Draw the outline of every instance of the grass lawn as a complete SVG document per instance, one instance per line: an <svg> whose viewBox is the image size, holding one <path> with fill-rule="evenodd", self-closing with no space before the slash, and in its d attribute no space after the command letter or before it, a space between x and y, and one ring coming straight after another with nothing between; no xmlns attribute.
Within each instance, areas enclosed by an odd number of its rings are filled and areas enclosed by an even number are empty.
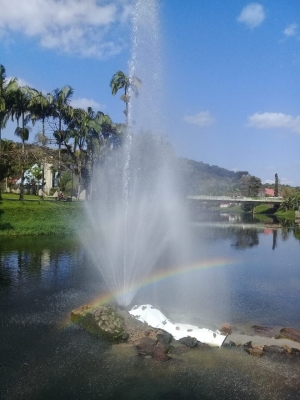
<svg viewBox="0 0 300 400"><path fill-rule="evenodd" d="M80 202L35 201L23 201L25 202L4 200L0 202L0 236L42 235L48 235L52 234L63 235L67 235L74 234L78 227L84 228L84 204Z"/></svg>
<svg viewBox="0 0 300 400"><path fill-rule="evenodd" d="M2 193L2 196L3 200L11 199L12 200L19 200L19 194L13 193ZM24 200L40 200L39 196L33 195L24 194Z"/></svg>

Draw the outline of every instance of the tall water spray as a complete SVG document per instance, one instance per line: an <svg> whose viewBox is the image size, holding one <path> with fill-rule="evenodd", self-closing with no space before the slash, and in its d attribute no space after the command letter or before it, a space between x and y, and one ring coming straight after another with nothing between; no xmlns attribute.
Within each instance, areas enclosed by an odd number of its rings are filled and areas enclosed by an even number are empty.
<svg viewBox="0 0 300 400"><path fill-rule="evenodd" d="M143 82L139 90L140 94L138 98L129 90L130 99L127 130L122 145L112 150L107 154L103 163L95 172L93 186L96 200L86 206L90 226L89 232L85 237L85 244L96 266L100 268L102 275L112 294L118 303L127 306L131 303L138 289L149 280L152 271L160 261L163 254L168 251L176 261L180 255L180 249L183 242L184 216L176 181L176 165L174 153L165 136L163 117L162 66L161 61L158 7L156 0L137 0L134 8L132 35L132 53L129 69L129 79L137 77Z"/></svg>

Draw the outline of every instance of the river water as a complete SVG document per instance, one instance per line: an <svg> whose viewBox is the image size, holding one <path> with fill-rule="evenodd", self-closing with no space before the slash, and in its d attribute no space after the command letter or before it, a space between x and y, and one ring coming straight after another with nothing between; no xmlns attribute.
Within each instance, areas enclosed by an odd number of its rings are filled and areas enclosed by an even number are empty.
<svg viewBox="0 0 300 400"><path fill-rule="evenodd" d="M153 360L137 357L134 349L121 345L112 347L70 322L69 315L72 309L95 299L108 292L99 270L93 268L78 239L36 238L2 239L0 243L0 398L9 399L209 399L300 399L300 359L275 355L258 358L250 356L240 348L230 349L224 348L207 351L192 351L179 359L161 364ZM276 327L291 326L300 329L300 268L299 263L300 245L298 228L293 226L280 226L272 220L255 221L236 215L204 214L191 224L192 239L187 257L176 264L167 253L145 285L141 285L134 300L136 304L151 303L173 321L191 323L210 328L218 328L222 323L229 322L235 330L250 332L253 324Z"/></svg>

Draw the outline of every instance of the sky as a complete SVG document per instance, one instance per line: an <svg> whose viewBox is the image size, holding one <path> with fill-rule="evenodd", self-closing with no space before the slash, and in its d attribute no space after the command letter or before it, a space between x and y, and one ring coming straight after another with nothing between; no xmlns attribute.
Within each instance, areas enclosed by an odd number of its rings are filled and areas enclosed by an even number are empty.
<svg viewBox="0 0 300 400"><path fill-rule="evenodd" d="M281 183L300 187L300 0L266 0L255 2L240 0L150 0L158 2L163 71L162 76L163 106L169 140L174 146L177 155L235 171L242 170L259 177L264 182L273 182L276 172ZM135 0L0 0L0 64L5 65L7 77L17 77L20 83L28 85L46 93L69 84L74 90L72 106L85 108L89 106L109 114L114 122L124 122L124 105L118 95L112 96L109 84L113 74L119 70L128 73L131 54L131 23ZM3 138L18 140L14 135L15 123L9 122L3 133ZM40 128L37 123L32 129L30 135L32 141Z"/></svg>

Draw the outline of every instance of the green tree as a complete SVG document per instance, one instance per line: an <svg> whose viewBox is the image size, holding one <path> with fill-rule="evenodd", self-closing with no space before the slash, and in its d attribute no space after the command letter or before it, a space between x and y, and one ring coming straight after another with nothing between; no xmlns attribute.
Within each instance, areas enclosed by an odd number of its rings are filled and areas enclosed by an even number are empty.
<svg viewBox="0 0 300 400"><path fill-rule="evenodd" d="M8 83L6 80L6 71L4 66L0 64L0 163L1 161L2 129L5 128L11 110L12 104L12 95L14 91L17 87L17 83L16 79L11 79ZM0 186L0 200L2 199L1 190Z"/></svg>
<svg viewBox="0 0 300 400"><path fill-rule="evenodd" d="M29 88L30 97L29 108L30 112L30 116L33 126L39 119L42 123L42 130L40 140L42 143L46 143L45 127L45 123L46 119L52 115L51 98L49 94L45 95L41 92L33 88Z"/></svg>
<svg viewBox="0 0 300 400"><path fill-rule="evenodd" d="M13 93L13 98L14 102L11 111L12 119L16 118L17 122L17 127L15 131L15 135L21 139L22 143L22 166L21 173L20 196L20 200L24 199L24 178L25 148L25 141L28 141L29 137L29 129L27 125L29 121L29 111L30 95L29 88L25 86L26 87L18 87ZM21 127L18 125L21 117Z"/></svg>
<svg viewBox="0 0 300 400"><path fill-rule="evenodd" d="M243 195L247 197L255 197L258 195L261 185L261 180L258 178L254 176L248 175L243 175L240 180L239 183L239 188L242 194Z"/></svg>
<svg viewBox="0 0 300 400"><path fill-rule="evenodd" d="M128 105L130 101L130 91L132 91L137 97L138 95L138 89L141 85L142 81L138 78L133 76L132 77L128 76L123 72L119 70L119 71L114 74L111 80L110 85L112 93L115 97L119 89L124 89L124 93L121 97L121 98L125 103L125 108L124 113L126 117L126 127L128 127Z"/></svg>
<svg viewBox="0 0 300 400"><path fill-rule="evenodd" d="M2 156L0 160L0 195L1 193L2 185L1 185L3 180L17 174L18 170L19 158L20 153L17 146L13 141L5 139L1 141Z"/></svg>
<svg viewBox="0 0 300 400"><path fill-rule="evenodd" d="M64 125L68 123L72 117L73 113L73 109L70 104L74 91L70 86L67 85L60 89L56 88L50 96L49 94L49 101L51 108L51 115L53 119L58 121L58 125L54 125L53 134L57 142L59 148L58 157L58 179L60 178L61 170L61 150L62 144L67 142L68 136Z"/></svg>
<svg viewBox="0 0 300 400"><path fill-rule="evenodd" d="M279 189L279 184L278 175L276 172L275 177L275 181L274 196L277 197L278 197Z"/></svg>

